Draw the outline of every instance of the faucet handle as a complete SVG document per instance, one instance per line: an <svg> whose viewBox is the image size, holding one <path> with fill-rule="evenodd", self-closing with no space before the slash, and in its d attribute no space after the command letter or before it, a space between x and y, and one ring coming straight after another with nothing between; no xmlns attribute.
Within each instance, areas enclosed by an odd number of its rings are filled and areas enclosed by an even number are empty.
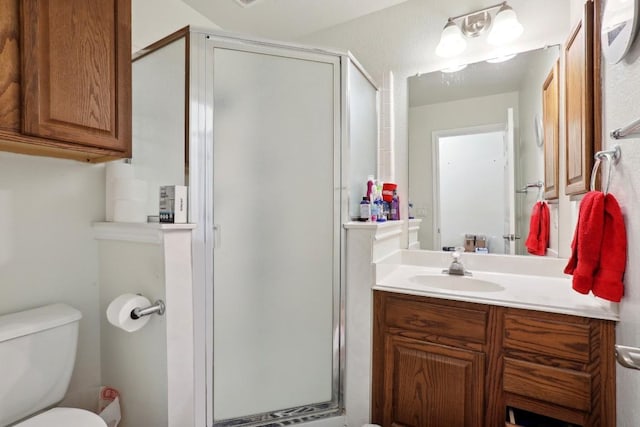
<svg viewBox="0 0 640 427"><path fill-rule="evenodd" d="M452 253L451 255L454 260L457 261L459 260L461 256L464 251L464 247L455 247L455 249Z"/></svg>

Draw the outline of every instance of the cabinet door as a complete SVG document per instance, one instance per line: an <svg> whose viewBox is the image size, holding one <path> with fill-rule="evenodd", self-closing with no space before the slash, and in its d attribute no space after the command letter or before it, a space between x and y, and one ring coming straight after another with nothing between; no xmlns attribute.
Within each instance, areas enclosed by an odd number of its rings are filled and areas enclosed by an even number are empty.
<svg viewBox="0 0 640 427"><path fill-rule="evenodd" d="M24 134L120 151L130 153L131 127L131 107L130 0L69 0L59 1L37 0L22 0L22 57L23 91L22 130Z"/></svg>
<svg viewBox="0 0 640 427"><path fill-rule="evenodd" d="M585 2L584 17L573 30L565 46L566 82L565 86L566 156L566 186L565 191L567 195L580 194L589 190L590 173L593 162L594 132L594 84L593 75L594 71L593 50L594 31L593 24L593 6L592 2Z"/></svg>
<svg viewBox="0 0 640 427"><path fill-rule="evenodd" d="M383 425L402 427L477 427L483 425L484 365L485 357L482 353L408 339L393 335L387 335L385 341L385 354L383 404Z"/></svg>
<svg viewBox="0 0 640 427"><path fill-rule="evenodd" d="M543 85L543 129L544 151L544 162L545 190L544 195L545 199L557 199L559 195L558 187L559 183L558 162L559 153L558 149L559 145L559 141L558 72L559 64L556 62L546 79Z"/></svg>

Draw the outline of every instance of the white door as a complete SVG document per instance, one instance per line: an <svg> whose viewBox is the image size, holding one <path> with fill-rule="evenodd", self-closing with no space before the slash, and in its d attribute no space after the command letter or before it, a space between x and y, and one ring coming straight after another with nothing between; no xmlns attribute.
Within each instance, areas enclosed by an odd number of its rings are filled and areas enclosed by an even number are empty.
<svg viewBox="0 0 640 427"><path fill-rule="evenodd" d="M340 206L339 157L339 65L338 58L294 53L282 50L255 51L234 46L214 49L213 98L214 103L213 150L213 218L218 237L214 252L213 273L213 412L215 421L258 416L265 413L333 401L333 374L337 369L334 332L335 285L339 282Z"/></svg>
<svg viewBox="0 0 640 427"><path fill-rule="evenodd" d="M508 108L507 113L507 124L505 134L505 169L504 173L505 179L504 186L505 198L504 233L503 237L504 241L505 254L509 254L514 255L516 247L516 239L520 237L516 235L515 222L515 177L514 134L514 117L512 108Z"/></svg>
<svg viewBox="0 0 640 427"><path fill-rule="evenodd" d="M442 247L456 247L464 245L465 235L485 236L491 253L505 253L503 238L504 216L506 200L502 189L506 180L504 164L508 162L505 157L505 132L500 126L495 129L468 129L457 132L450 136L437 136L436 156L437 160L436 169L437 218L439 243Z"/></svg>

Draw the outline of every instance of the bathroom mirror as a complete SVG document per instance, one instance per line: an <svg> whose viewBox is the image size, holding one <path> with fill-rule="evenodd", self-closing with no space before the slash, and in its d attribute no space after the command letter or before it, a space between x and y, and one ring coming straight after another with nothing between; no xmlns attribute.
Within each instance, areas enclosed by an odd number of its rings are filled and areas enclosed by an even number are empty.
<svg viewBox="0 0 640 427"><path fill-rule="evenodd" d="M484 236L490 253L527 254L524 244L529 226L529 214L535 202L541 198L544 189L535 186L544 179L544 150L539 141L540 129L535 129L542 112L543 84L560 55L560 47L556 45L519 54L503 62L485 61L472 64L457 72L447 73L438 71L408 78L409 120L409 197L414 207L414 215L421 220L419 239L422 249L441 249L445 247L464 246L465 235ZM508 142L512 133L512 147ZM507 226L511 222L511 232Z"/></svg>

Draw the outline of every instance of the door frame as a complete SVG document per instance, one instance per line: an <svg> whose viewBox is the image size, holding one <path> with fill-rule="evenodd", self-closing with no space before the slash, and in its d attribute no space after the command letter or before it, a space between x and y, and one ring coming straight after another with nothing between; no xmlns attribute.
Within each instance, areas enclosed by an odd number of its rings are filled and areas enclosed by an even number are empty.
<svg viewBox="0 0 640 427"><path fill-rule="evenodd" d="M432 139L431 143L432 149L432 180L433 184L432 199L433 231L432 229L433 240L432 242L434 250L441 250L441 235L440 231L441 225L440 200L439 158L439 146L440 138L497 132L505 132L505 127L508 123L498 123L442 130L432 132Z"/></svg>

